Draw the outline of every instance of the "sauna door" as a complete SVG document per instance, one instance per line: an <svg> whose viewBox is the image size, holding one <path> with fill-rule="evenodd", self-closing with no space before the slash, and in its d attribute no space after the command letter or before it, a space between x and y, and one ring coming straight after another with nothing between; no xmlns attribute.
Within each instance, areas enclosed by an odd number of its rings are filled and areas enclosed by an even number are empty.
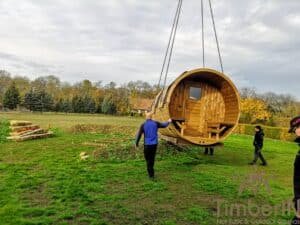
<svg viewBox="0 0 300 225"><path fill-rule="evenodd" d="M201 102L203 91L199 83L191 82L187 82L185 86L186 86L185 91L185 114L187 129L191 132L187 132L190 134L188 135L198 136L201 131L200 127L202 102Z"/></svg>

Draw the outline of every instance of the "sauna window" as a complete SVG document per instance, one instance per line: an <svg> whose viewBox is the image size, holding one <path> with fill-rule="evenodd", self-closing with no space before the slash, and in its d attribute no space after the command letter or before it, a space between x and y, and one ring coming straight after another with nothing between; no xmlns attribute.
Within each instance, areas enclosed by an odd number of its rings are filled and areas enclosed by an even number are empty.
<svg viewBox="0 0 300 225"><path fill-rule="evenodd" d="M201 97L201 88L197 87L190 87L190 89L189 98L193 100L199 100Z"/></svg>

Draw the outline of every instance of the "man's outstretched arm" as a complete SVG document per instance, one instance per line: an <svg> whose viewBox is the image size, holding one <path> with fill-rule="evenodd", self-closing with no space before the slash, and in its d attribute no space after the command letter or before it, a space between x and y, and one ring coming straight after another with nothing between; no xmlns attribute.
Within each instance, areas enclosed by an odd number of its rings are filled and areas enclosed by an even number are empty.
<svg viewBox="0 0 300 225"><path fill-rule="evenodd" d="M164 123L157 122L158 126L158 128L166 128L172 121L172 119L170 119L166 122L162 122Z"/></svg>

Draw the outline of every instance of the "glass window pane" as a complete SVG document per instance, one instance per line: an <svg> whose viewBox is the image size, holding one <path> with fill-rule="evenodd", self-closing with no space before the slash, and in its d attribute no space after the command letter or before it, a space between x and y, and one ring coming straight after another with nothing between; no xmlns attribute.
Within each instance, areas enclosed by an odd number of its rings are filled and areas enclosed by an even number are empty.
<svg viewBox="0 0 300 225"><path fill-rule="evenodd" d="M201 97L201 88L197 87L190 87L190 93L189 98L195 100L199 100Z"/></svg>

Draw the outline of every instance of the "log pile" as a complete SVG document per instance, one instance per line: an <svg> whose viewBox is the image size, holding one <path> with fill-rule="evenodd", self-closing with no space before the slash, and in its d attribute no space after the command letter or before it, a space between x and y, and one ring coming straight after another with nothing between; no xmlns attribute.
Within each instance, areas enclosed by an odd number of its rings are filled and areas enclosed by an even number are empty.
<svg viewBox="0 0 300 225"><path fill-rule="evenodd" d="M24 141L28 140L44 138L49 137L53 135L53 132L42 129L39 125L32 124L32 122L26 121L10 121L10 127L11 131L10 133L10 137L7 137L8 140L20 141Z"/></svg>

